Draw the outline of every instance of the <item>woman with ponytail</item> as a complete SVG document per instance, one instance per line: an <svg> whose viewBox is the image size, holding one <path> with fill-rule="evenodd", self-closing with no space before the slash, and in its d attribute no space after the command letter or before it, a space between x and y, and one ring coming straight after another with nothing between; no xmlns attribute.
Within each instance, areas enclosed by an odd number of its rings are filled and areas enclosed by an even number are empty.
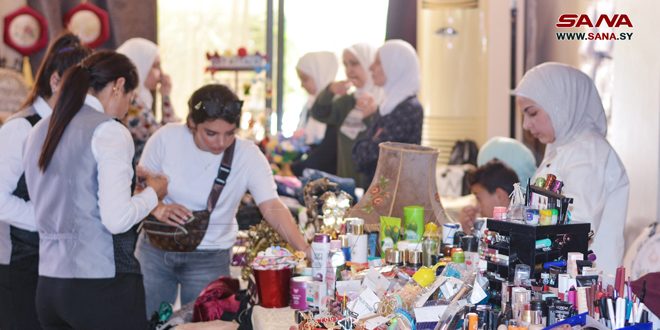
<svg viewBox="0 0 660 330"><path fill-rule="evenodd" d="M36 229L34 211L25 183L22 159L25 142L32 127L41 119L50 116L55 102L55 94L65 70L78 63L90 54L91 50L81 45L79 38L70 33L65 33L56 39L49 48L38 69L34 84L20 111L12 116L0 130L0 329L12 330L17 329L23 330L40 329L35 307L35 297L38 277L39 237Z"/></svg>
<svg viewBox="0 0 660 330"><path fill-rule="evenodd" d="M167 179L159 176L144 176L145 187L132 197L134 172L131 165L134 149L130 133L118 120L126 115L138 81L135 67L126 56L110 51L102 51L90 56L64 74L57 101L50 119L37 124L29 135L25 150L24 164L27 187L33 200L36 224L40 237L39 280L36 299L37 312L43 329L135 329L146 328L143 282L138 261L133 255L137 236L136 226L157 204L167 191Z"/></svg>

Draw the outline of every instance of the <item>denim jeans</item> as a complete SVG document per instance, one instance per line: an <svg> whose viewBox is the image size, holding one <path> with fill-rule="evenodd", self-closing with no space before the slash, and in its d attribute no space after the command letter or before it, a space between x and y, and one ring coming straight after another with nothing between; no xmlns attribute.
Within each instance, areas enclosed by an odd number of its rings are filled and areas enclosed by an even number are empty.
<svg viewBox="0 0 660 330"><path fill-rule="evenodd" d="M221 276L229 276L229 270L230 256L229 249L221 250L198 250L191 252L168 252L155 247L150 244L146 234L141 234L138 240L135 254L141 265L145 290L147 319L157 310L162 302L175 303L177 291L177 284L181 284L181 306L193 302L205 287L212 281Z"/></svg>

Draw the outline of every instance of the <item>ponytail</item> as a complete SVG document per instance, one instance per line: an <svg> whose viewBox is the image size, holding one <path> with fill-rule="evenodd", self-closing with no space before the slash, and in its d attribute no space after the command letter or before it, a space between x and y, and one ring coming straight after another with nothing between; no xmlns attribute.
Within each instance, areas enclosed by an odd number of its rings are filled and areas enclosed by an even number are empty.
<svg viewBox="0 0 660 330"><path fill-rule="evenodd" d="M47 134L39 158L38 165L42 172L45 172L68 125L83 106L87 94L90 89L97 93L104 89L107 85L121 78L125 78L124 89L125 94L137 88L138 78L135 67L126 56L112 51L99 51L83 60L81 63L70 68L65 72L60 86L57 101L50 119Z"/></svg>

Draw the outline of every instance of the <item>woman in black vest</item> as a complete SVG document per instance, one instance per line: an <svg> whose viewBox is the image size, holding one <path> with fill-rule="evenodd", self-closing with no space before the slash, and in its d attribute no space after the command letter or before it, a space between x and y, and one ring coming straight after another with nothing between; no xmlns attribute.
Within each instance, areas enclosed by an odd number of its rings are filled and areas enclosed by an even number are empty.
<svg viewBox="0 0 660 330"><path fill-rule="evenodd" d="M30 130L39 120L50 115L55 101L55 93L65 70L79 62L92 52L80 44L79 38L70 33L65 33L56 39L49 48L38 69L35 82L20 112L11 117L0 130L0 329L10 330L17 329L40 329L35 308L35 298L38 274L38 249L39 238L36 231L33 207L28 194L23 175L22 154L24 145Z"/></svg>

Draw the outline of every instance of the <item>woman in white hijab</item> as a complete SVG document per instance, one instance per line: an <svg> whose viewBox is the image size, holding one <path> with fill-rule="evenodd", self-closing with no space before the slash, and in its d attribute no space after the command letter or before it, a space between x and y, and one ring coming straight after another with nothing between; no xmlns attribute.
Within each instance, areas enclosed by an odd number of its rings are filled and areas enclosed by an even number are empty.
<svg viewBox="0 0 660 330"><path fill-rule="evenodd" d="M377 49L372 45L365 43L358 43L347 48L343 51L342 58L347 80L334 82L320 92L311 110L312 117L324 123L339 127L337 139L337 175L341 177L352 178L360 185L360 180L352 159L352 149L356 141L364 136L369 122L372 116L365 117L363 112L373 113L383 97L382 89L374 84L368 69L374 61ZM348 91L353 85L356 89L352 94Z"/></svg>
<svg viewBox="0 0 660 330"><path fill-rule="evenodd" d="M301 85L307 92L309 96L301 114L298 128L303 130L306 144L311 145L319 144L324 139L326 125L319 122L310 116L309 110L314 102L319 92L323 89L335 79L339 66L337 58L334 53L326 51L308 52L300 58L296 66L297 73L301 81Z"/></svg>
<svg viewBox="0 0 660 330"><path fill-rule="evenodd" d="M628 203L629 183L625 169L616 153L606 139L607 124L601 100L592 80L582 72L567 65L556 63L544 63L528 71L513 93L516 97L516 103L523 113L524 118L523 127L543 143L547 144L544 158L535 175L545 177L550 173L556 175L557 179L564 182L563 194L575 199L571 211L573 221L590 222L595 235L589 247L597 254L596 266L607 274L614 274L616 268L621 264L624 252L624 239L623 232Z"/></svg>
<svg viewBox="0 0 660 330"><path fill-rule="evenodd" d="M158 47L154 42L141 38L132 38L123 43L116 51L126 56L133 62L137 69L139 78L139 85L136 91L136 97L126 117L125 122L132 135L135 145L134 165L138 161L147 140L159 127L169 122L176 122L181 121L175 114L170 101L170 95L172 87L170 76L162 72ZM162 100L162 117L159 123L155 118L153 107L153 98L152 93L159 87Z"/></svg>
<svg viewBox="0 0 660 330"><path fill-rule="evenodd" d="M327 125L311 117L310 109L320 91L334 81L337 73L339 64L335 53L325 51L308 53L301 57L296 67L297 73L301 81L301 85L309 94L308 100L301 114L298 132L304 135L305 143L312 147L305 160L299 161L291 164L291 170L295 175L300 176L305 168L317 169L332 174L336 174L337 145L337 125Z"/></svg>
<svg viewBox="0 0 660 330"><path fill-rule="evenodd" d="M423 109L417 98L420 82L419 60L413 47L408 43L402 40L388 40L378 51L375 61L371 66L372 78L376 86L382 86L384 93L384 98L377 108L377 111L364 137L357 141L353 149L352 155L358 171L365 175L365 184L370 185L376 168L379 152L379 143L388 141L415 144L420 144L423 119ZM366 118L376 111L376 107L367 107L363 110L363 114Z"/></svg>

